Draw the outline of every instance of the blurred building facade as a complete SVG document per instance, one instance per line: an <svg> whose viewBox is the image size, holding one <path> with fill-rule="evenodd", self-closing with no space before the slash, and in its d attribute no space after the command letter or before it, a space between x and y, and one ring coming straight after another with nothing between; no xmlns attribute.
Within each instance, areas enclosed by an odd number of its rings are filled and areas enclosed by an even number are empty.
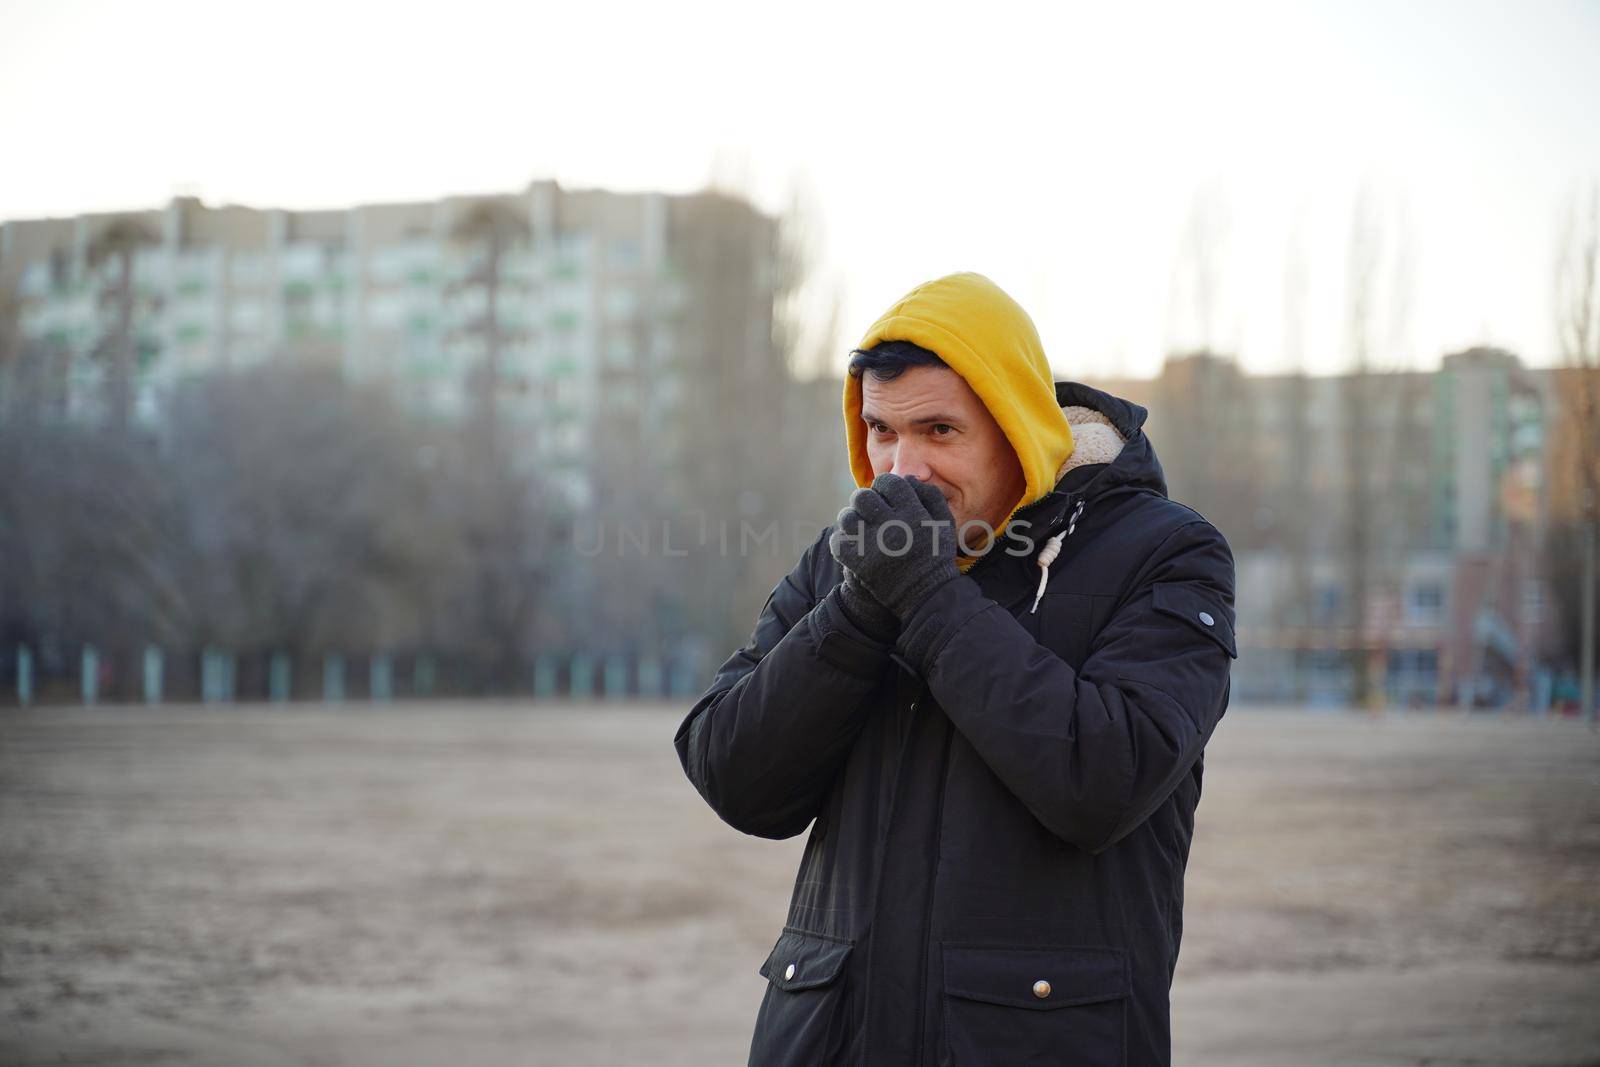
<svg viewBox="0 0 1600 1067"><path fill-rule="evenodd" d="M734 366L770 367L777 222L740 199L709 193L680 196L566 190L541 180L520 193L314 211L214 207L181 197L160 210L0 223L0 289L13 303L17 356L0 369L0 405L28 403L68 419L159 424L164 396L184 378L278 358L339 366L349 380L388 382L410 411L441 420L479 418L492 411L519 456L538 461L548 484L582 507L595 493L593 430L620 410L656 425L680 423L694 373L727 369L704 365L720 353L703 343L705 294L715 292L719 304L708 326L740 346ZM683 436L657 435L651 459L675 477ZM118 412L119 365L128 381Z"/></svg>
<svg viewBox="0 0 1600 1067"><path fill-rule="evenodd" d="M1551 378L1501 350L1478 348L1445 356L1438 371L1329 376L1243 374L1233 361L1206 353L1171 359L1156 379L1107 382L1103 386L1150 408L1147 430L1164 461L1172 496L1194 506L1224 530L1237 553L1240 656L1233 676L1239 699L1344 704L1365 684L1367 704L1546 705L1551 681L1547 658L1554 624L1540 555L1547 513L1546 439L1550 431Z"/></svg>

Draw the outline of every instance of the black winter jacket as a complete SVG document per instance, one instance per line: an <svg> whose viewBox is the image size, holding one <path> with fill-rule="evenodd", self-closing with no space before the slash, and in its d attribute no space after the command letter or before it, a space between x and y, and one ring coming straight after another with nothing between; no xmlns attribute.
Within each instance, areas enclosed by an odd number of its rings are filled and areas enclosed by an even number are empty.
<svg viewBox="0 0 1600 1067"><path fill-rule="evenodd" d="M1158 1065L1170 1061L1169 993L1182 930L1183 879L1201 787L1202 751L1227 706L1234 639L1234 566L1228 542L1202 515L1170 499L1138 405L1081 384L1056 385L1060 405L1084 404L1105 413L1127 441L1114 462L1077 468L1012 520L1039 547L1076 517L1036 613L1030 612L1040 569L1008 535L964 575L942 587L906 622L893 649L866 638L839 609L840 574L824 532L768 597L749 642L726 662L680 726L674 742L689 779L721 818L747 834L784 839L811 827L784 928L760 972L770 983L756 1020L751 1065Z"/></svg>

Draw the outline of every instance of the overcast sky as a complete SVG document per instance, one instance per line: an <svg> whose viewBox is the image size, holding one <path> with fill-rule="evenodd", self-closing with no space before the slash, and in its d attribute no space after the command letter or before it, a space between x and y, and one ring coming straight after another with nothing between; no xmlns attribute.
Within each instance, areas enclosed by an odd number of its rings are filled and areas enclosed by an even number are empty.
<svg viewBox="0 0 1600 1067"><path fill-rule="evenodd" d="M953 269L986 272L1031 310L1060 376L1155 372L1165 351L1209 341L1263 372L1281 367L1288 337L1302 336L1312 369L1334 371L1348 350L1344 307L1353 204L1360 188L1382 220L1381 290L1403 313L1387 317L1381 359L1422 367L1475 342L1505 345L1535 364L1552 359L1551 280L1562 203L1600 172L1600 2L1227 5L984 5L530 4L35 2L0 1L0 219L161 205L177 192L256 206L308 207L514 189L549 175L570 186L693 191L714 172L738 174L771 211L803 187L820 230L822 281L843 299L844 348L905 288ZM1211 235L1212 327L1204 331L1181 287L1184 236L1197 216ZM1306 284L1303 329L1286 329L1285 266L1299 262Z"/></svg>

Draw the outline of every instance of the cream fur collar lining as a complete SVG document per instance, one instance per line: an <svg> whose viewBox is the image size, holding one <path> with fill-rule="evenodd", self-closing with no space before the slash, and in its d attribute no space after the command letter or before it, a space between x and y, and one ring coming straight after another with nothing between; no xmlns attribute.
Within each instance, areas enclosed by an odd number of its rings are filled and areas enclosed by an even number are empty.
<svg viewBox="0 0 1600 1067"><path fill-rule="evenodd" d="M1058 470L1056 477L1057 481L1069 471L1080 466L1114 461L1126 441L1115 428L1106 415L1090 407L1078 405L1070 405L1063 408L1073 432L1074 449Z"/></svg>

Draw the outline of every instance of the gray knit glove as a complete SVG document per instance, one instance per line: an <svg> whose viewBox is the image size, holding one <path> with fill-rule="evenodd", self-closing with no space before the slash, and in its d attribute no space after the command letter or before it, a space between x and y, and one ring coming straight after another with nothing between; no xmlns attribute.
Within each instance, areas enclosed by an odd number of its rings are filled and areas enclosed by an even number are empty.
<svg viewBox="0 0 1600 1067"><path fill-rule="evenodd" d="M956 533L953 517L938 487L892 474L881 474L868 488L858 489L837 518L837 526L828 543L832 554L881 604L903 621L910 617L936 589L960 576L956 563Z"/></svg>
<svg viewBox="0 0 1600 1067"><path fill-rule="evenodd" d="M893 644L900 629L900 619L862 586L859 578L846 567L843 580L839 588L840 606L850 621L868 637L885 644Z"/></svg>

